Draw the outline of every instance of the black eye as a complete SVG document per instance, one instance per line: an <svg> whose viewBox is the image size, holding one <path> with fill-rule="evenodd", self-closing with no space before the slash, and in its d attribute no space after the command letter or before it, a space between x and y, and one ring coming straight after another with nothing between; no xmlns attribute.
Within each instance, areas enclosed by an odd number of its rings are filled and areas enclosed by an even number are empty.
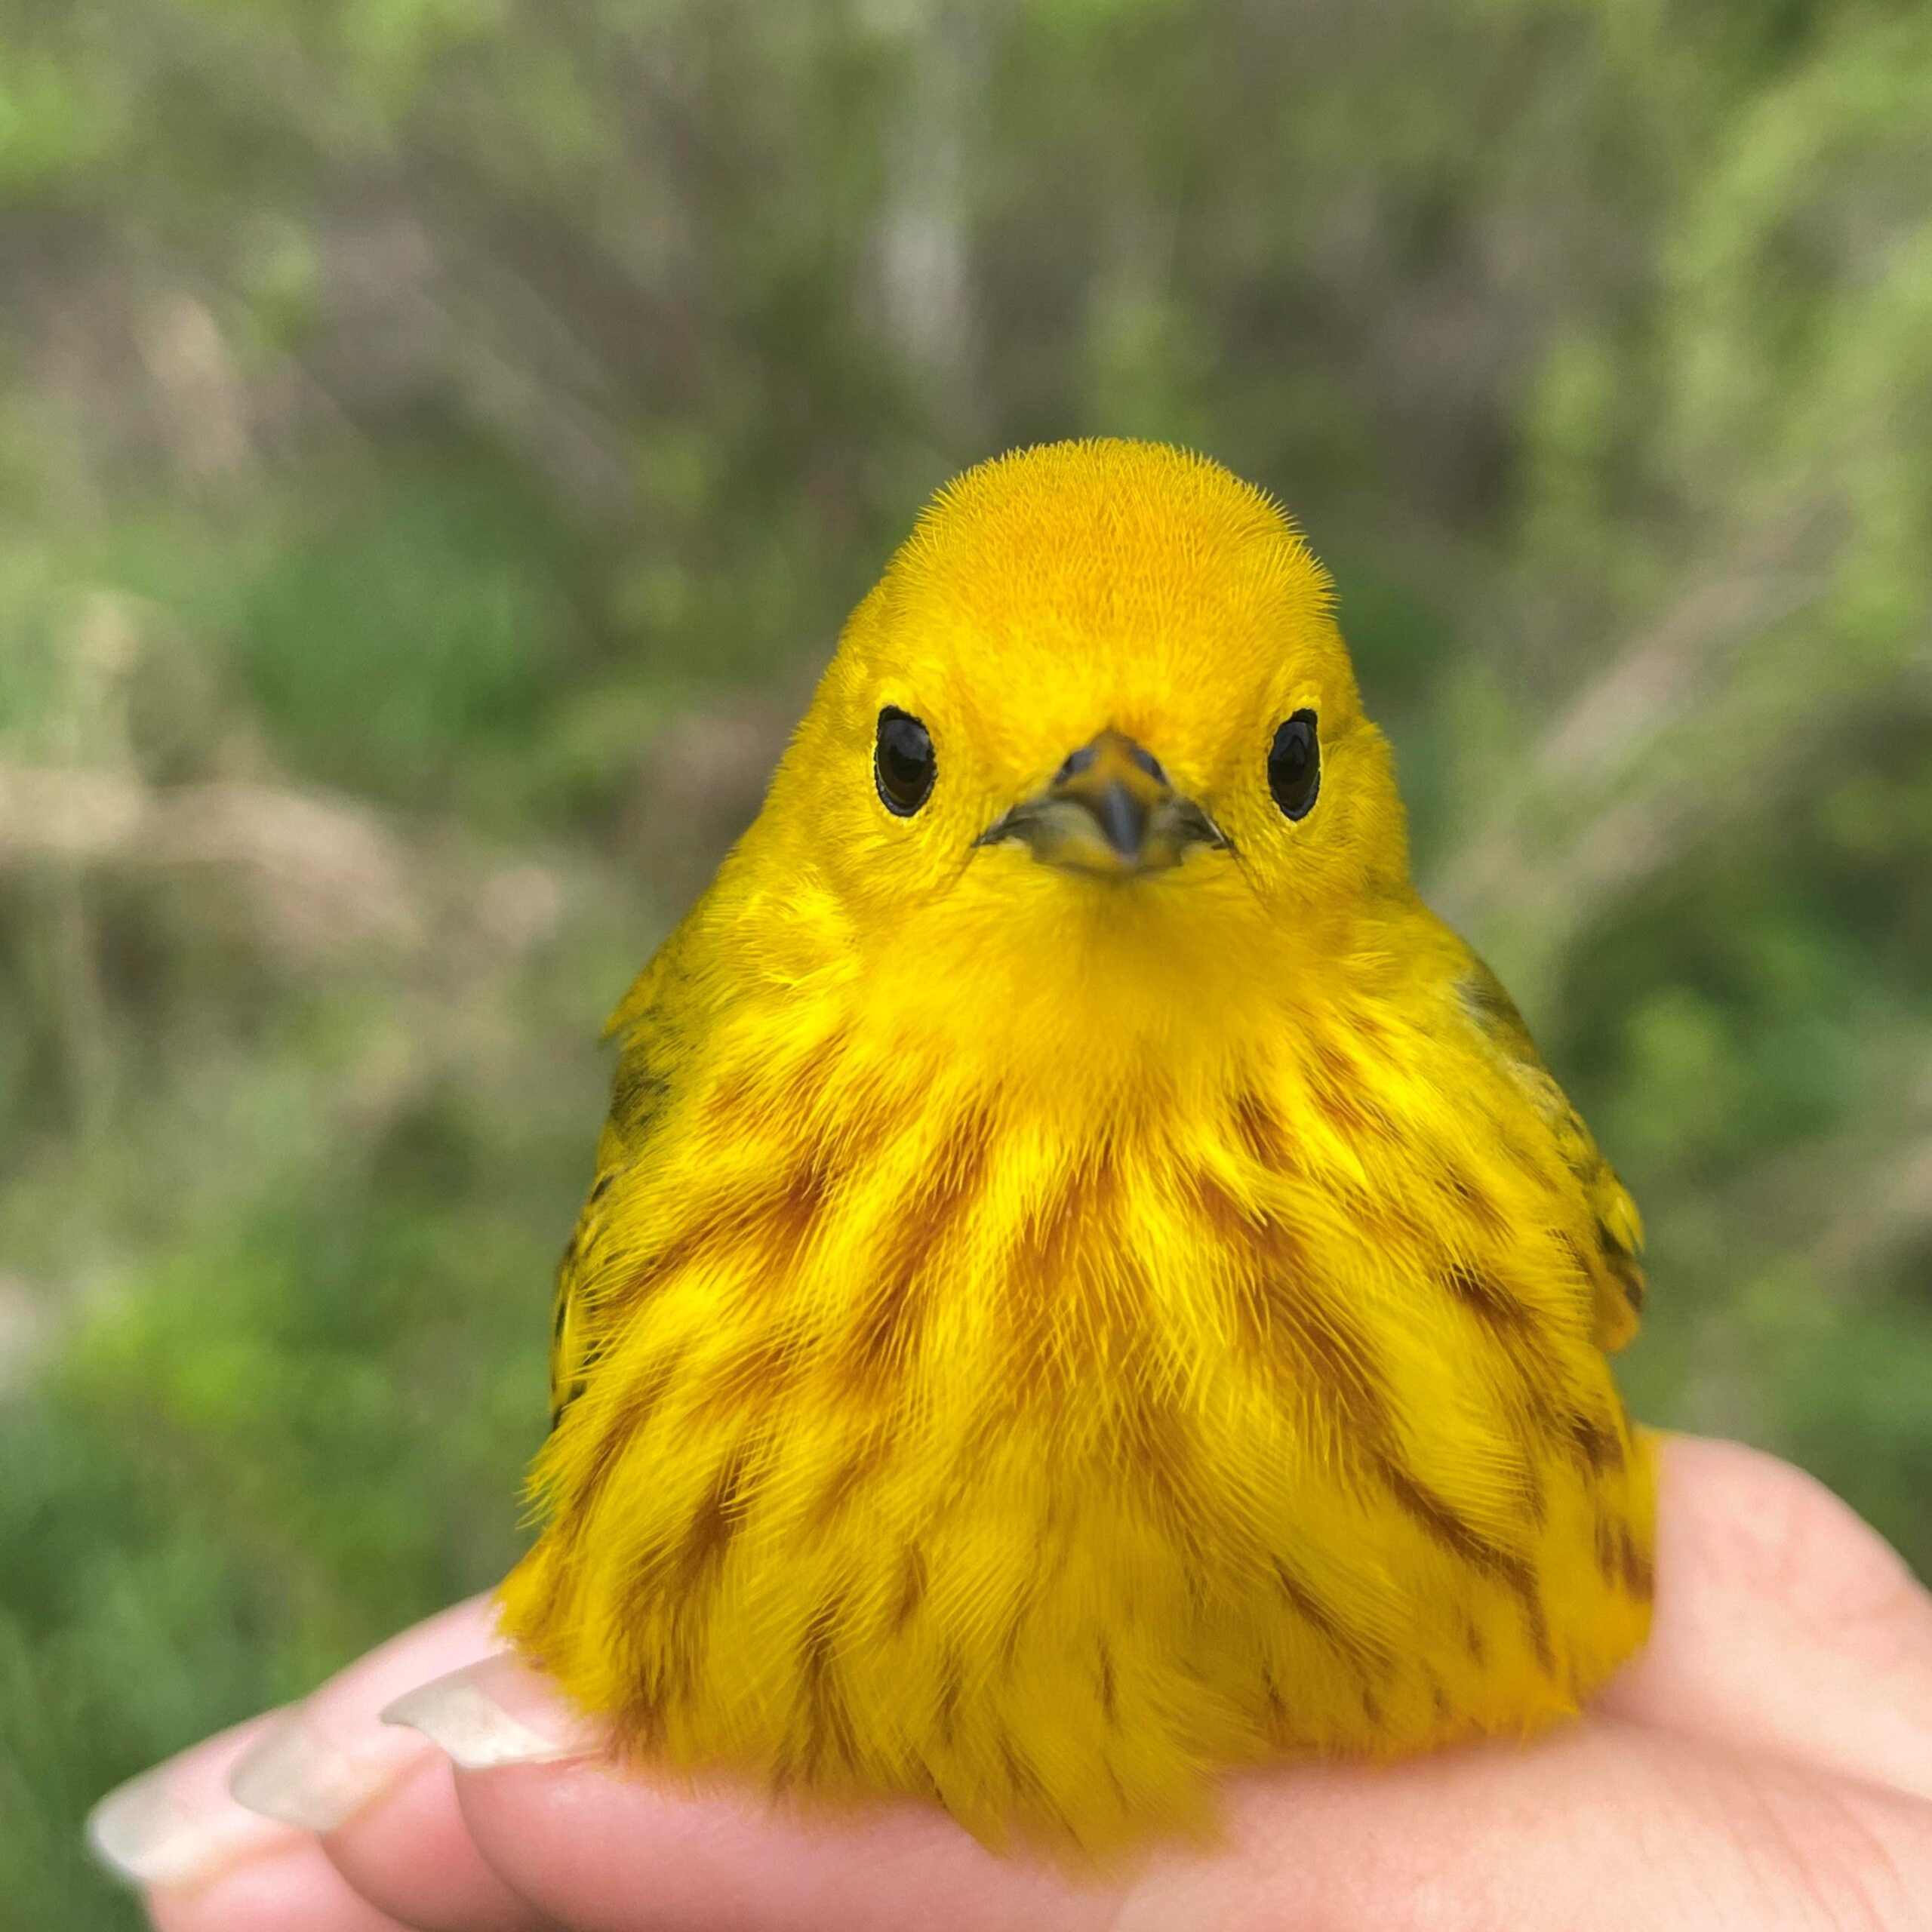
<svg viewBox="0 0 1932 1932"><path fill-rule="evenodd" d="M1320 758L1315 713L1302 709L1284 722L1277 731L1269 755L1268 774L1270 792L1280 809L1290 820L1300 820L1315 804L1320 784Z"/></svg>
<svg viewBox="0 0 1932 1932"><path fill-rule="evenodd" d="M937 774L936 758L930 734L918 718L890 706L881 711L878 722L874 762L876 786L881 800L894 814L907 817L917 811L931 792Z"/></svg>

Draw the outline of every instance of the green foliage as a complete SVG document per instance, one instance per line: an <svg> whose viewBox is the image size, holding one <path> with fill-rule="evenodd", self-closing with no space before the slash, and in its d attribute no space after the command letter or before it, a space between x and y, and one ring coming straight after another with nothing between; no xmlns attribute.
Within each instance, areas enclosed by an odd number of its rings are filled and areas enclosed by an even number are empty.
<svg viewBox="0 0 1932 1932"><path fill-rule="evenodd" d="M117 1778L312 1681L397 1624L499 1576L518 1546L517 1474L542 1428L547 1286L601 1116L601 1019L746 817L838 623L925 492L965 461L1020 440L1097 430L1191 440L1278 493L1334 568L1372 709L1395 737L1429 891L1494 959L1646 1211L1655 1309L1626 1380L1654 1420L1745 1435L1814 1467L1932 1570L1932 32L1922 8L1879 0L1534 0L1241 7L1215 0L844 0L780 9L742 0L0 1L0 1912L36 1932L133 1923L78 1848L85 1805Z"/></svg>

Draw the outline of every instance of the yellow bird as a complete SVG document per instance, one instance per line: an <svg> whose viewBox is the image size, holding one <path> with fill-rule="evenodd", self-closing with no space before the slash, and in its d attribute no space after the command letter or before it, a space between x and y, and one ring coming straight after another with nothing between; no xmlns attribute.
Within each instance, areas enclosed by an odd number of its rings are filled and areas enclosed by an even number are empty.
<svg viewBox="0 0 1932 1932"><path fill-rule="evenodd" d="M1097 1853L1204 1820L1214 1772L1290 1754L1397 1757L1484 1732L1525 1735L1573 1712L1644 1638L1651 1613L1653 1471L1604 1359L1634 1331L1641 1290L1638 1216L1491 974L1416 896L1387 743L1363 713L1325 574L1272 501L1209 460L1162 446L1100 440L1035 448L980 465L942 491L854 615L753 825L613 1017L623 1054L592 1186L561 1269L552 1369L556 1422L531 1478L545 1527L502 1593L506 1630L635 1763L728 1774L817 1798L920 1794L984 1839Z"/></svg>

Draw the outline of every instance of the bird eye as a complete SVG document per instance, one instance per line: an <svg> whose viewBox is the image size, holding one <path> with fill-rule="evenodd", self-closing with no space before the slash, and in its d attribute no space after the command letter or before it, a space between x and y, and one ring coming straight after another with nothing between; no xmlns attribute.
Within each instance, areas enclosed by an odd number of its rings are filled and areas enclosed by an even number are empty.
<svg viewBox="0 0 1932 1932"><path fill-rule="evenodd" d="M894 706L882 709L878 721L874 761L875 783L881 799L894 814L907 817L917 811L931 794L937 776L937 762L931 734L919 719Z"/></svg>
<svg viewBox="0 0 1932 1932"><path fill-rule="evenodd" d="M1320 785L1320 758L1315 713L1306 709L1297 712L1281 725L1275 737L1268 758L1269 789L1281 811L1291 820L1304 817L1315 802Z"/></svg>

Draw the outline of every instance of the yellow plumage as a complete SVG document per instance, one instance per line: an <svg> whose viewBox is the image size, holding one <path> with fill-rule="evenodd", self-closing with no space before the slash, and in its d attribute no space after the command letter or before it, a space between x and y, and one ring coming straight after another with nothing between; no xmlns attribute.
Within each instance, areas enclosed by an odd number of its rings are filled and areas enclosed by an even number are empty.
<svg viewBox="0 0 1932 1932"><path fill-rule="evenodd" d="M1269 500L1208 461L1160 447L1102 441L1036 448L980 466L943 491L853 619L755 823L614 1016L623 1052L593 1186L561 1269L553 1361L558 1421L532 1478L546 1525L503 1590L506 1629L636 1758L820 1795L924 1794L978 1834L1099 1850L1201 1818L1208 1773L1297 1752L1396 1756L1483 1731L1523 1734L1573 1711L1644 1638L1649 1618L1652 1474L1604 1360L1636 1325L1638 1218L1491 975L1415 897L1386 742L1364 717L1321 569ZM937 777L915 809L889 809L874 771L882 713L922 721ZM1319 784L1298 819L1270 791L1277 729L1312 713Z"/></svg>

